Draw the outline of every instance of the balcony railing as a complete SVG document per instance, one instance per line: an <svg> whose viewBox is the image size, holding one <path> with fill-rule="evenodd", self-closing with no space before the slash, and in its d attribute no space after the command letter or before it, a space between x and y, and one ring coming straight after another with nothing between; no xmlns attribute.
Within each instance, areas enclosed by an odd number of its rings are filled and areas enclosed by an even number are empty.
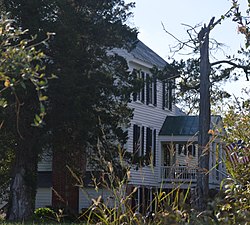
<svg viewBox="0 0 250 225"><path fill-rule="evenodd" d="M197 169L193 167L181 166L162 166L161 169L161 181L165 182L178 181L176 182L187 181L196 181L196 179Z"/></svg>

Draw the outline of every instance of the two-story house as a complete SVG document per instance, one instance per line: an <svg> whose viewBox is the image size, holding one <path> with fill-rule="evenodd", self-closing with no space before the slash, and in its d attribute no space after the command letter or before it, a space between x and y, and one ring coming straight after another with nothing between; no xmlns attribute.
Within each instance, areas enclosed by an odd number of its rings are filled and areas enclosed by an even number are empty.
<svg viewBox="0 0 250 225"><path fill-rule="evenodd" d="M171 190L177 182L181 188L185 189L196 186L196 174L198 162L197 131L198 132L198 116L187 116L177 108L173 102L174 96L174 81L163 82L152 76L150 69L155 66L161 69L168 63L148 47L139 40L136 46L130 53L120 48L114 51L124 57L127 61L130 71L136 71L138 76L144 81L144 85L138 93L134 93L132 97L133 99L129 105L134 111L134 115L128 133L127 151L133 153L135 166L131 168L131 177L129 181L130 188L137 187L137 191L132 202L140 212L145 212L153 198L155 192L160 189ZM47 156L39 165L39 173L38 186L36 200L36 207L41 207L52 205L51 157ZM211 139L210 150L210 187L215 188L219 187L220 182L225 173L225 168L222 162L225 157L219 138ZM78 211L91 205L93 199L101 195L104 201L108 199L111 193L104 188L100 188L97 192L91 185L87 185L83 189L79 189ZM221 118L217 116L212 117L211 129L215 130L217 126L221 126ZM144 163L140 166L140 159L144 159Z"/></svg>

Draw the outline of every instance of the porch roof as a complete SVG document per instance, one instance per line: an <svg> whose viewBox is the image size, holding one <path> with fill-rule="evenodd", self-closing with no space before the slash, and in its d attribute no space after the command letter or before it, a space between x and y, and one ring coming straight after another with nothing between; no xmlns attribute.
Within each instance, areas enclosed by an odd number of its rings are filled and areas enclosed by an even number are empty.
<svg viewBox="0 0 250 225"><path fill-rule="evenodd" d="M161 129L159 133L159 135L166 136L173 136L171 135L178 136L192 136L198 133L199 127L199 117L197 116L167 116ZM220 127L221 127L222 121L221 117L216 115L217 116L211 116L211 120L210 129L214 129Z"/></svg>

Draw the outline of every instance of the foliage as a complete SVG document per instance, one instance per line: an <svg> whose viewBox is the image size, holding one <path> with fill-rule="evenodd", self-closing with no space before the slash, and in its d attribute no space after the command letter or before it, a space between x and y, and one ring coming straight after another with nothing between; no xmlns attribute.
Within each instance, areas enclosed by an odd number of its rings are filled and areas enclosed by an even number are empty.
<svg viewBox="0 0 250 225"><path fill-rule="evenodd" d="M39 221L43 223L46 222L53 220L55 217L55 212L50 208L46 207L44 208L39 208L34 211L34 219Z"/></svg>
<svg viewBox="0 0 250 225"><path fill-rule="evenodd" d="M15 25L13 20L9 19L6 15L2 15L0 22L0 66L0 79L1 83L0 90L1 94L0 103L0 107L6 108L9 104L9 107L14 107L11 105L16 104L17 118L17 130L18 128L18 119L22 102L20 100L19 92L21 93L26 90L28 85L32 84L37 94L37 101L40 102L40 113L35 116L33 125L38 126L42 125L45 114L45 106L44 102L49 98L45 94L49 78L44 74L45 67L41 64L45 59L45 54L41 51L36 49L31 43L35 41L35 38L29 39L23 39L22 36L27 33L27 31L23 31Z"/></svg>
<svg viewBox="0 0 250 225"><path fill-rule="evenodd" d="M238 180L229 180L228 184L224 186L226 187L225 192L224 200L222 200L218 204L218 210L216 213L218 220L223 224L248 224L250 221L250 207L249 209L250 203L249 199L250 197L250 187L248 182L242 183ZM246 166L242 166L242 168L238 168L238 172L242 171L246 175L248 175L249 171L249 165L244 165ZM246 182L246 177L244 179Z"/></svg>
<svg viewBox="0 0 250 225"><path fill-rule="evenodd" d="M45 208L39 208L35 209L33 217L36 222L43 223L43 224L47 222L47 223L51 222L64 223L65 221L66 216L63 211L64 210L60 209L56 210L48 207L43 207Z"/></svg>
<svg viewBox="0 0 250 225"><path fill-rule="evenodd" d="M104 201L100 195L97 199L93 199L93 205L81 215L79 219L85 218L87 224L139 224L149 224L153 225L158 224L178 224L182 225L190 224L197 225L202 224L206 225L209 224L213 225L220 224L243 224L245 225L249 223L249 215L250 211L249 207L250 203L249 172L250 167L248 163L244 165L240 165L236 168L237 174L231 175L235 177L231 178L228 178L222 183L223 189L209 201L208 208L201 212L195 210L190 205L185 203L190 193L188 191L184 196L180 191L179 187L168 193L159 190L150 204L157 203L157 208L152 212L148 214L139 213L136 208L131 208L131 199L136 191L135 187L130 194L126 196L126 188L127 183L121 180L115 182L122 184L115 187L105 186L110 192L111 202ZM109 178L113 180L117 178L111 169L109 172Z"/></svg>
<svg viewBox="0 0 250 225"><path fill-rule="evenodd" d="M226 55L224 60L215 60L213 53L216 52L223 47L222 44L211 38L209 40L209 55L214 58L209 64L210 75L209 76L211 88L210 91L212 108L216 108L218 104L223 104L232 96L223 89L224 84L229 81L233 81L238 80L240 76L245 75L247 80L249 80L248 76L250 71L249 54L248 48L250 39L249 28L249 6L246 10L245 14L240 8L240 4L238 0L233 0L231 8L216 21L214 21L212 26L208 28L211 32L220 24L225 20L231 19L233 22L238 24L238 31L245 36L245 46L238 50L238 54L230 55ZM187 55L191 55L193 56L185 61L182 60L178 62L174 60L172 63L168 64L160 74L161 79L165 80L178 77L176 85L176 103L185 111L189 114L197 113L199 108L199 101L200 83L199 79L200 73L200 59L199 50L202 43L199 42L198 37L199 31L203 29L201 25L197 25L193 26L189 25L184 25L186 28L188 39L183 41L172 34L163 27L165 31L177 41L177 45L172 47L171 50L174 53L183 53Z"/></svg>
<svg viewBox="0 0 250 225"><path fill-rule="evenodd" d="M136 38L136 34L135 30L128 27L124 23L130 15L129 10L134 4L125 4L124 1L117 0L113 1L92 0L86 1L73 1L63 0L30 1L16 0L11 2L6 1L7 10L10 10L19 20L23 27L27 28L33 33L40 33L50 29L57 34L51 39L49 48L44 50L51 59L48 64L47 69L59 77L59 81L52 83L53 87L49 92L51 97L50 106L50 111L47 122L47 129L51 131L53 148L58 150L63 149L69 152L74 148L85 152L87 147L94 150L98 140L104 129L106 136L111 142L115 140L124 145L127 135L121 127L126 127L132 115L132 111L127 107L133 88L132 82L133 78L127 71L127 64L124 59L115 54L106 54L112 49L116 47L131 47Z"/></svg>
<svg viewBox="0 0 250 225"><path fill-rule="evenodd" d="M5 133L2 131L0 143L0 178L1 176L0 183L0 203L1 205L2 201L7 201L8 199L8 190L10 182L10 170L14 157L14 151L13 153L14 143L15 145L12 134L6 133Z"/></svg>
<svg viewBox="0 0 250 225"><path fill-rule="evenodd" d="M46 128L36 136L37 140L31 143L39 142L41 146L52 147L55 155L61 155L62 151L65 158L60 166L63 172L67 173L66 165L70 166L75 171L79 171L83 175L85 167L75 164L75 155L87 157L87 149L90 153L98 151L96 147L99 140L103 139L103 131L109 146L119 143L124 144L127 138L126 128L132 115L132 111L127 105L130 100L130 95L133 91L133 76L129 73L126 61L110 50L114 48L131 48L136 39L136 31L125 24L130 14L129 9L133 7L133 3L127 4L121 0L88 0L84 1L72 0L46 0L42 1L36 0L5 0L4 3L7 11L11 12L21 27L28 29L32 35L37 35L39 39L43 40L48 30L57 34L49 40L48 45L40 46L41 50L47 55L45 73L56 75L59 79L50 83L53 88L49 89L47 93L50 97L46 120ZM118 153L112 148L105 148L112 151L106 155L112 155L114 160ZM36 157L40 151L33 146ZM24 116L30 117L25 111ZM30 152L26 155L34 154ZM35 173L34 167L32 173ZM62 179L66 179L65 175Z"/></svg>
<svg viewBox="0 0 250 225"><path fill-rule="evenodd" d="M0 182L1 200L7 200L8 196L6 192L9 188L14 163L17 158L18 151L15 150L20 143L20 140L26 139L26 130L37 129L43 125L44 118L46 114L46 103L48 98L46 93L49 77L44 73L45 69L43 62L47 59L42 51L35 48L41 43L36 42L36 37L24 38L25 34L27 37L27 30L25 31L18 27L15 21L10 19L9 15L1 15L0 20L0 105L0 116L1 130L0 135L1 139L0 146L1 147L0 154L1 157L0 166L1 181ZM23 113L24 111L29 112L29 118L24 118ZM30 127L32 123L33 128Z"/></svg>
<svg viewBox="0 0 250 225"><path fill-rule="evenodd" d="M199 79L200 73L199 63L200 63L199 59L194 58L185 60L175 61L174 59L173 62L168 64L161 72L156 67L153 71L153 73L157 74L158 78L163 81L170 80L177 77L175 85L175 103L188 114L195 114L199 111L200 87ZM219 66L219 67L211 69L210 79L211 87L211 103L212 107L216 107L220 103L226 100L231 97L222 87L226 79L229 79L231 69L224 69ZM237 75L235 73L234 78L230 78L234 80Z"/></svg>
<svg viewBox="0 0 250 225"><path fill-rule="evenodd" d="M249 0L248 3L248 7L246 11L245 11L245 15L243 15L244 11L243 13L240 9L240 5L238 0L233 0L232 3L233 15L233 19L231 20L235 21L238 25L238 31L245 36L245 45L246 49L249 47L250 43L250 38L249 21L249 12L250 14L249 7Z"/></svg>
<svg viewBox="0 0 250 225"><path fill-rule="evenodd" d="M229 143L235 142L235 140L242 140L247 146L245 147L248 147L250 142L249 137L250 111L249 112L250 107L249 100L250 95L249 91L245 90L245 93L247 97L245 99L241 98L235 98L235 100L231 103L233 104L228 105L228 109L225 114L224 122L225 128L227 133L226 140Z"/></svg>

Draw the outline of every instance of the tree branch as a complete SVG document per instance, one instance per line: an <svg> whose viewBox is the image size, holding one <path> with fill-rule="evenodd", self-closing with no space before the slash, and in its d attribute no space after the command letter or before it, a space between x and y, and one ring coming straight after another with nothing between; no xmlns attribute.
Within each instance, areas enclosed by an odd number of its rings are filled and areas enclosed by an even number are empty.
<svg viewBox="0 0 250 225"><path fill-rule="evenodd" d="M189 42L184 42L179 39L171 33L167 31L163 23L161 23L164 31L169 35L171 36L180 43L184 46L186 46L190 48L195 48L187 43Z"/></svg>
<svg viewBox="0 0 250 225"><path fill-rule="evenodd" d="M228 64L233 66L237 68L246 69L250 69L250 67L237 64L231 61L225 60L221 60L219 61L215 61L217 62L210 63L211 67L219 64Z"/></svg>
<svg viewBox="0 0 250 225"><path fill-rule="evenodd" d="M219 64L228 64L234 66L232 67L243 69L246 75L247 82L248 80L249 82L249 78L248 76L250 72L250 66L246 66L237 64L231 61L225 60L219 60L221 61L217 61L213 63L210 63L210 65L211 67Z"/></svg>

